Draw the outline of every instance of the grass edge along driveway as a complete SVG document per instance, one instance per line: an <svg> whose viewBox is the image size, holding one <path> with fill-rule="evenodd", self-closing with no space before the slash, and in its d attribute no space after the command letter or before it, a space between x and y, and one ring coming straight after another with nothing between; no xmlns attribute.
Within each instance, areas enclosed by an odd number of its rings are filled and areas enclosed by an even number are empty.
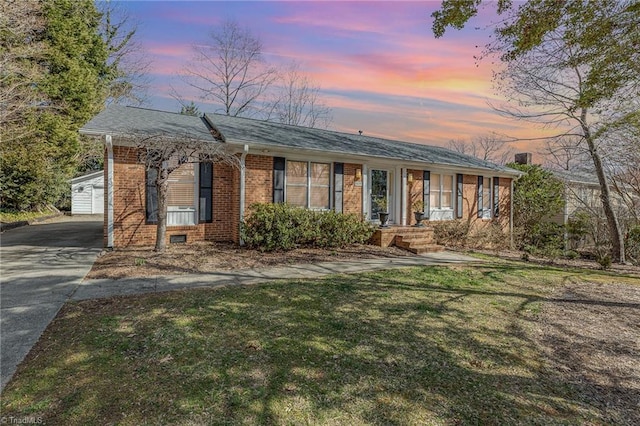
<svg viewBox="0 0 640 426"><path fill-rule="evenodd" d="M568 280L632 280L594 272L571 272L512 262L498 262L480 266L424 267L335 276L315 280L283 281L253 286L177 292L66 304L3 392L2 416L41 418L45 424L367 424L561 424L606 423L611 413L605 413L545 364L534 336L541 304Z"/></svg>

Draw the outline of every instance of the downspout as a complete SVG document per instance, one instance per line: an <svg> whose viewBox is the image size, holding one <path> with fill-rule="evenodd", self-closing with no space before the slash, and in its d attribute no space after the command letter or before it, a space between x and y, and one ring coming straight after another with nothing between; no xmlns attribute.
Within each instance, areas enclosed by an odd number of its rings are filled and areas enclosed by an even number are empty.
<svg viewBox="0 0 640 426"><path fill-rule="evenodd" d="M107 248L114 248L114 191L113 187L114 183L114 168L113 159L114 161L112 139L111 135L105 135L105 146L107 150Z"/></svg>
<svg viewBox="0 0 640 426"><path fill-rule="evenodd" d="M242 221L244 220L245 206L245 194L246 190L245 185L245 163L246 157L249 151L249 145L245 144L243 148L243 152L240 158L240 193L239 216L239 241L241 246L244 246L244 242L242 238L241 228L242 226Z"/></svg>
<svg viewBox="0 0 640 426"><path fill-rule="evenodd" d="M514 196L514 179L512 178L510 182L510 214L509 231L510 243L510 247L513 251L515 245L514 240L514 210L513 208L514 204L513 200Z"/></svg>

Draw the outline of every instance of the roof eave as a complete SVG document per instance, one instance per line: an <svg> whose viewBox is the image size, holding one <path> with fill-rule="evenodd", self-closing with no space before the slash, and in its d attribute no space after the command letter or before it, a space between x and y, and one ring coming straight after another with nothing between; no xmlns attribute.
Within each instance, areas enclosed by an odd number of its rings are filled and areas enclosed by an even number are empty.
<svg viewBox="0 0 640 426"><path fill-rule="evenodd" d="M423 161L409 160L398 157L369 155L365 154L347 153L340 151L333 151L321 149L288 147L284 146L275 146L271 144L264 144L250 140L238 139L227 139L225 142L231 145L242 146L246 144L259 149L265 149L269 150L271 154L281 152L304 151L309 151L322 154L336 155L356 161L361 161L369 159L382 160L398 162L412 166L419 167L423 167L426 165L444 168L456 168L465 170L477 175L490 173L495 176L503 177L516 178L522 175L523 173L514 169L508 170L498 170L491 168L487 168L471 167L457 164L453 164Z"/></svg>

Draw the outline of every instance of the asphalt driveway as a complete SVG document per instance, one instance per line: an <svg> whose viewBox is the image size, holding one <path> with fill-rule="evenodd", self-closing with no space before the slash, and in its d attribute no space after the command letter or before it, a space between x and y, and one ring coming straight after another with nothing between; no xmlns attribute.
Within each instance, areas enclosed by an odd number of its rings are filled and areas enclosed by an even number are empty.
<svg viewBox="0 0 640 426"><path fill-rule="evenodd" d="M23 227L3 232L0 238L0 370L1 378L0 389L4 388L20 363L65 302L71 296L90 269L102 247L102 217L91 216L89 217L63 217L52 222Z"/></svg>

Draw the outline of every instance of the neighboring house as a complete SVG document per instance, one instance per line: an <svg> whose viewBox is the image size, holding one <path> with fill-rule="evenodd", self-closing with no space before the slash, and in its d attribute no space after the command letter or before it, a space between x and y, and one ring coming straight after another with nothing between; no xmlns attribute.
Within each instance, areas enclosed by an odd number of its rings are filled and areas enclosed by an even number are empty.
<svg viewBox="0 0 640 426"><path fill-rule="evenodd" d="M562 212L553 218L554 222L566 226L577 213L585 213L598 220L593 222L594 228L589 235L583 237L578 240L573 240L570 235L565 234L565 249L574 249L595 244L593 234L602 235L607 239L608 230L601 199L601 188L597 176L593 173L575 170L571 171L559 170L550 170L556 178L564 184L564 191L563 195L564 207ZM610 185L612 206L616 212L619 223L623 225L623 230L631 216L630 208Z"/></svg>
<svg viewBox="0 0 640 426"><path fill-rule="evenodd" d="M423 200L428 219L434 221L461 219L481 225L498 221L505 231L511 231L511 205L512 181L520 172L443 148L338 132L214 114L197 117L132 107L110 106L80 129L82 134L102 137L105 142L105 177L109 185L106 192L105 245L112 247L155 244L155 189L138 157L132 135L148 135L159 134L180 137L188 133L190 138L213 144L225 144L236 150L241 165L239 169L225 164L187 163L173 173L169 188L168 237L190 241L239 241L240 222L253 203L285 202L317 210L331 210L356 214L365 220L378 221L378 197L387 197L391 224L405 226L415 224L411 208L413 201Z"/></svg>
<svg viewBox="0 0 640 426"><path fill-rule="evenodd" d="M564 187L563 200L564 204L563 211L553 218L553 221L559 224L566 225L573 214L579 211L586 211L592 214L598 214L602 209L602 202L600 199L600 186L597 175L583 171L549 170L555 177L563 183Z"/></svg>
<svg viewBox="0 0 640 426"><path fill-rule="evenodd" d="M73 215L84 214L103 214L105 205L104 190L104 172L102 170L71 179L71 212Z"/></svg>

